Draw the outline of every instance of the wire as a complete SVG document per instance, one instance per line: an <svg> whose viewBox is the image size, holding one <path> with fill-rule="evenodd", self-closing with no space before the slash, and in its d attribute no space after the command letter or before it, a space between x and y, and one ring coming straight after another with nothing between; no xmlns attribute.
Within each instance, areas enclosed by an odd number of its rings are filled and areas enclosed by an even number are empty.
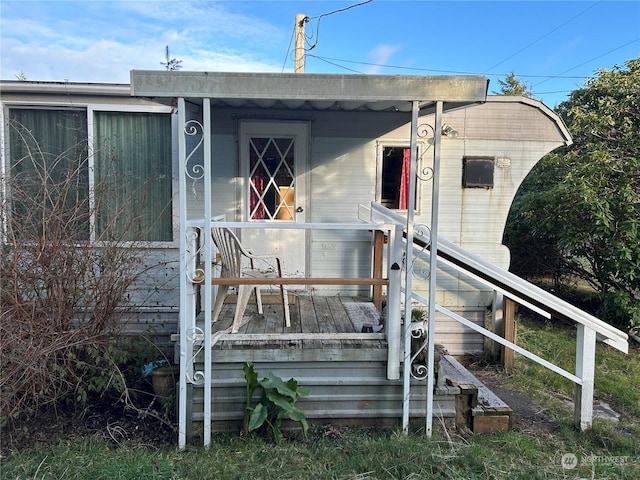
<svg viewBox="0 0 640 480"><path fill-rule="evenodd" d="M329 64L343 69L349 71L360 74L364 74L364 72L358 71L333 62L325 58L316 56L314 55L308 55L306 56L312 57Z"/></svg>
<svg viewBox="0 0 640 480"><path fill-rule="evenodd" d="M522 52L550 35L574 20L587 12L598 5L603 2L597 2L578 14L563 23L524 47L514 53L501 61L497 63L485 71L485 73L490 71L494 68L498 66Z"/></svg>
<svg viewBox="0 0 640 480"><path fill-rule="evenodd" d="M310 17L310 20L319 19L323 17L327 16L344 11L360 6L367 4L372 2L374 0L367 0L362 2L355 4L342 8L329 12L314 17Z"/></svg>
<svg viewBox="0 0 640 480"><path fill-rule="evenodd" d="M322 57L311 54L306 55L308 56L329 63L333 64L342 68L347 68L331 62L338 62L351 63L363 65L404 70L421 71L428 72L453 74L470 75L479 75L479 73L475 72L448 70L428 69L424 68L390 65L367 62L332 58L328 57ZM518 77L527 78L549 78L549 75L537 75L533 74L529 75L523 74L518 74ZM552 78L575 79L581 79L588 78L590 75L582 75L580 76L555 76ZM493 76L507 76L507 73L496 73L487 75Z"/></svg>
<svg viewBox="0 0 640 480"><path fill-rule="evenodd" d="M289 56L291 50L291 46L295 35L296 26L294 23L294 25L287 50L283 63L281 73L284 72L285 66Z"/></svg>
<svg viewBox="0 0 640 480"><path fill-rule="evenodd" d="M366 1L355 4L326 13L313 17L309 17L308 20L313 20L317 19L315 31L315 41L312 45L308 40L307 43L310 47L304 49L307 51L314 49L317 45L319 40L319 36L320 22L322 18L331 15L364 5L372 2L374 0L366 0ZM313 34L307 38L310 40L313 38Z"/></svg>
<svg viewBox="0 0 640 480"><path fill-rule="evenodd" d="M568 78L566 77L561 77L563 74L576 69L598 59L599 59L611 53L627 46L640 40L640 37L638 37L626 43L608 51L598 56L573 67L562 72L558 75L550 76L544 80L532 86L534 87L553 79L558 78Z"/></svg>

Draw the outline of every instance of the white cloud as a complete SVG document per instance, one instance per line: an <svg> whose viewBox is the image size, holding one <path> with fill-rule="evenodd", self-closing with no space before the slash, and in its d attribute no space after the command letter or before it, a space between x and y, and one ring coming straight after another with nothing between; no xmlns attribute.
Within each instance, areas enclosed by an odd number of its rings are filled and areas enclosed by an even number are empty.
<svg viewBox="0 0 640 480"><path fill-rule="evenodd" d="M19 2L2 0L12 8L3 8L0 29L0 78L12 79L22 71L31 80L106 82L128 82L130 69L162 69L166 44L170 47L171 57L182 61L183 70L235 71L275 71L282 61L277 42L281 41L285 46L289 36L263 20L230 13L215 2L143 2L139 1L119 2L56 2L66 12L57 16L51 2L44 3L40 11L36 5L31 8L33 14L28 18L21 14ZM274 47L278 55L270 54Z"/></svg>
<svg viewBox="0 0 640 480"><path fill-rule="evenodd" d="M377 46L373 49L369 51L368 55L367 55L370 62L376 64L368 67L366 73L373 74L377 73L382 69L381 65L390 64L389 59L403 47L391 45L383 44Z"/></svg>

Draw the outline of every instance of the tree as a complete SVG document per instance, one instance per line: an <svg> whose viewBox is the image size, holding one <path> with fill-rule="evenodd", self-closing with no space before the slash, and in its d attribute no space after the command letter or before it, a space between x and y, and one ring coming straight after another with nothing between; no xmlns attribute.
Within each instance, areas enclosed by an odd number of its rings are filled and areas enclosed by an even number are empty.
<svg viewBox="0 0 640 480"><path fill-rule="evenodd" d="M640 58L626 62L625 67L616 66L611 70L601 70L581 88L573 92L567 101L559 105L558 110L574 137L574 145L543 158L523 183L512 207L505 240L515 252L515 259L528 247L522 244L523 238L549 246L552 258L556 258L556 278L572 276L585 280L596 289L602 300L602 316L610 322L625 325L636 332L640 325Z"/></svg>
<svg viewBox="0 0 640 480"><path fill-rule="evenodd" d="M512 72L507 75L504 80L498 80L501 88L498 92L493 92L494 94L507 95L520 95L525 96L530 98L534 98L534 94L531 86L526 84L516 77L515 72Z"/></svg>
<svg viewBox="0 0 640 480"><path fill-rule="evenodd" d="M160 63L165 66L166 71L176 71L182 69L182 64L181 66L182 61L175 58L171 58L170 55L169 47L168 44L165 48L165 61Z"/></svg>

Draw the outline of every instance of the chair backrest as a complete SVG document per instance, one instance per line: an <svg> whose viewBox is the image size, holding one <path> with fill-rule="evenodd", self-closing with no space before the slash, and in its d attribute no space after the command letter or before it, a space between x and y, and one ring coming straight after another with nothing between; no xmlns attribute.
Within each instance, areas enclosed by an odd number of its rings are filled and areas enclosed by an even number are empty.
<svg viewBox="0 0 640 480"><path fill-rule="evenodd" d="M228 277L240 277L242 270L242 258L244 250L235 234L229 228L216 227L212 227L212 239L218 250L222 263L223 270L221 275Z"/></svg>

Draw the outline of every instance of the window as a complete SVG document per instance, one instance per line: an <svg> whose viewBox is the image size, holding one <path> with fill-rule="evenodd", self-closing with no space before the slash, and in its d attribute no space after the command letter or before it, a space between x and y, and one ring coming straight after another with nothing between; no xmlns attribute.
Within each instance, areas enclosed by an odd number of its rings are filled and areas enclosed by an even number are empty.
<svg viewBox="0 0 640 480"><path fill-rule="evenodd" d="M489 157L475 156L473 157L463 157L463 167L462 186L465 188L493 188L494 184L494 165L495 161L494 157Z"/></svg>
<svg viewBox="0 0 640 480"><path fill-rule="evenodd" d="M171 177L171 120L169 115L150 113L114 112L94 112L95 191L96 213L95 224L96 238L128 240L172 241Z"/></svg>
<svg viewBox="0 0 640 480"><path fill-rule="evenodd" d="M28 235L41 235L43 219L47 219L54 209L64 212L64 220L57 222L65 231L61 233L63 237L85 240L89 239L89 198L87 132L87 120L85 111L71 110L54 110L22 109L10 109L9 135L12 212L18 222L25 226L20 233Z"/></svg>
<svg viewBox="0 0 640 480"><path fill-rule="evenodd" d="M404 210L408 209L409 178L410 168L410 149L402 146L383 146L381 153L381 184L380 203L387 208ZM417 193L416 195L416 209L417 207Z"/></svg>
<svg viewBox="0 0 640 480"><path fill-rule="evenodd" d="M118 240L172 241L172 191L171 120L169 114L129 112L93 112L92 145L90 145L86 110L11 108L9 112L10 123L9 142L10 173L21 196L12 195L12 213L33 221L35 230L39 227L37 216L28 213L38 208L52 209L64 204L64 211L70 213L68 228L83 232L80 239Z"/></svg>
<svg viewBox="0 0 640 480"><path fill-rule="evenodd" d="M250 151L249 155L250 185L249 198L250 216L251 220L294 220L295 198L295 184L294 139L285 137L250 137Z"/></svg>

